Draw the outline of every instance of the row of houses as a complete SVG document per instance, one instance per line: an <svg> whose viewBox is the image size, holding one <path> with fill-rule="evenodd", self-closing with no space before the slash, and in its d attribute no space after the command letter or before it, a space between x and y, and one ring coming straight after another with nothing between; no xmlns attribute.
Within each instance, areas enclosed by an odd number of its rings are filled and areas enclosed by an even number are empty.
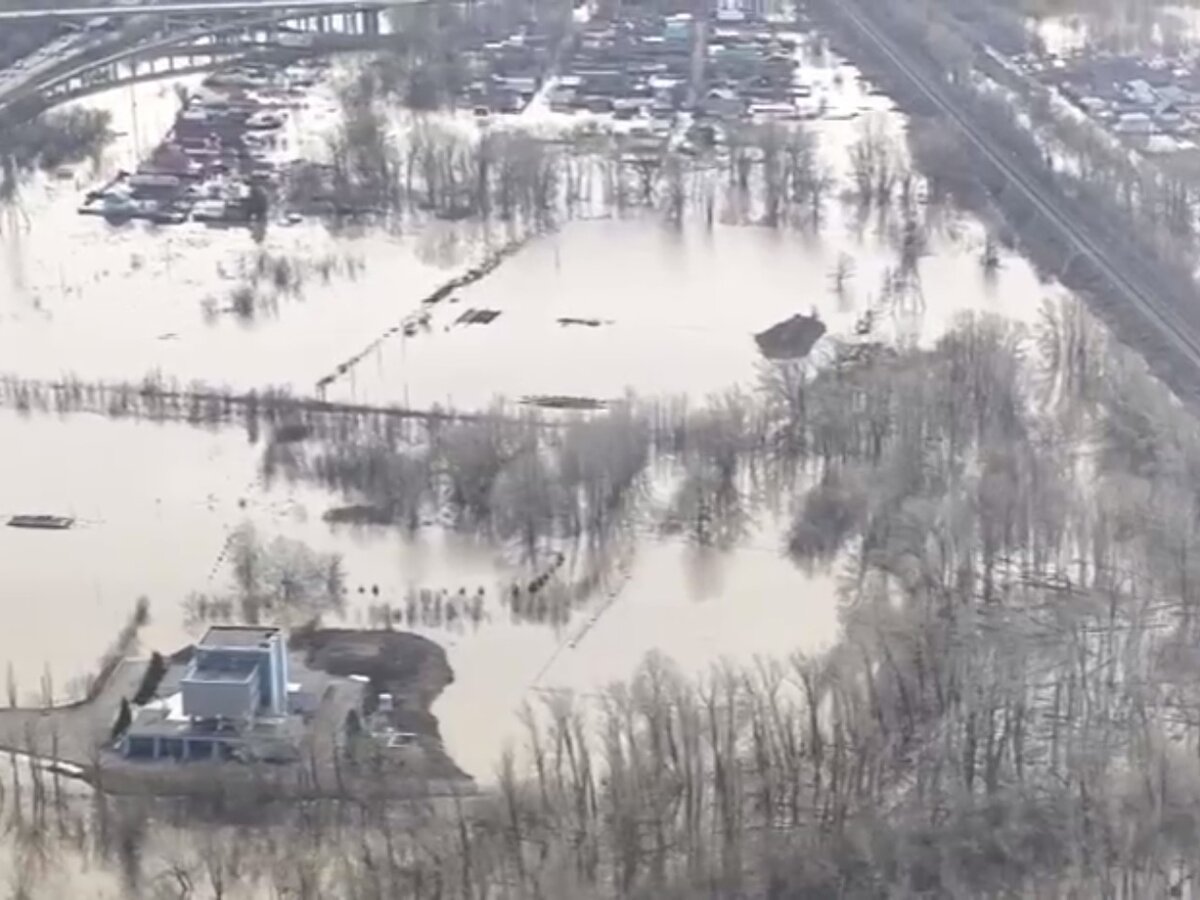
<svg viewBox="0 0 1200 900"><path fill-rule="evenodd" d="M1039 77L1057 88L1062 95L1092 118L1104 124L1115 134L1137 138L1166 137L1183 137L1200 131L1200 76L1190 60L1162 60L1148 61L1132 57L1094 56L1040 66Z"/></svg>
<svg viewBox="0 0 1200 900"><path fill-rule="evenodd" d="M809 95L806 86L795 84L795 37L777 32L762 21L769 11L768 0L712 0L705 37L702 84L694 84L701 25L690 12L653 12L628 5L582 22L561 50L557 75L547 97L551 108L560 112L584 111L610 114L619 119L639 116L666 120L684 109L721 118L742 117L757 108L774 107L794 112L795 99ZM553 40L530 23L503 38L487 40L465 55L470 77L463 98L479 112L517 112L540 90L556 54Z"/></svg>
<svg viewBox="0 0 1200 900"><path fill-rule="evenodd" d="M796 99L811 97L811 87L797 81L796 41L794 37L766 30L727 27L714 30L707 44L706 75L703 111L721 118L730 118L771 111L789 117L796 115Z"/></svg>
<svg viewBox="0 0 1200 900"><path fill-rule="evenodd" d="M551 107L562 111L577 110L612 113L618 118L627 118L642 113L665 118L682 108L686 101L694 28L693 17L685 12L668 16L637 15L614 22L592 22L585 27L570 51L563 73L550 97Z"/></svg>
<svg viewBox="0 0 1200 900"><path fill-rule="evenodd" d="M279 137L285 121L285 101L265 99L250 87L265 89L272 84L272 73L262 67L250 66L209 77L201 91L189 97L165 139L133 173L124 173L106 187L89 194L81 211L116 219L147 219L169 225L190 219L223 224L243 223L260 218L266 214L266 193L278 170L272 159L279 147Z"/></svg>

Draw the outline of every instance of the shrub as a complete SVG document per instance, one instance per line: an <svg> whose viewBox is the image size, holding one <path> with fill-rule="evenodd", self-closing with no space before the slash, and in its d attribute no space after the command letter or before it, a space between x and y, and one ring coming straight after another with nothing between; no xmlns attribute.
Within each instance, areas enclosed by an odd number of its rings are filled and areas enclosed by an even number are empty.
<svg viewBox="0 0 1200 900"><path fill-rule="evenodd" d="M138 689L134 696L134 703L141 705L152 699L166 672L166 664L161 654L155 650L152 654Z"/></svg>

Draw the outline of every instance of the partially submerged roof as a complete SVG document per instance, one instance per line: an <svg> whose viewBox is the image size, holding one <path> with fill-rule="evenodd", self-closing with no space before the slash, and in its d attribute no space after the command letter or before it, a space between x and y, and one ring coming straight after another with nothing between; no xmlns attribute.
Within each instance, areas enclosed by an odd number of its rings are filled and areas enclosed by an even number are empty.
<svg viewBox="0 0 1200 900"><path fill-rule="evenodd" d="M38 514L21 514L10 516L7 524L12 527L23 528L57 529L59 530L69 528L74 522L73 517Z"/></svg>
<svg viewBox="0 0 1200 900"><path fill-rule="evenodd" d="M826 331L826 327L815 314L811 316L797 314L772 326L754 336L761 351L768 359L793 359L805 357Z"/></svg>
<svg viewBox="0 0 1200 900"><path fill-rule="evenodd" d="M215 625L210 627L197 646L201 647L250 648L265 646L272 637L280 634L280 628L271 626Z"/></svg>

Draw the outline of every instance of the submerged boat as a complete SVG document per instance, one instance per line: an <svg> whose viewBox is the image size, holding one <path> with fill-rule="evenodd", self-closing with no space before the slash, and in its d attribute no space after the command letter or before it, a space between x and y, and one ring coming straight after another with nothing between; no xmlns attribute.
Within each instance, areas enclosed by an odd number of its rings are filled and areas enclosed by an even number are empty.
<svg viewBox="0 0 1200 900"><path fill-rule="evenodd" d="M47 515L16 515L9 518L7 524L11 527L60 530L70 528L74 522L74 517Z"/></svg>

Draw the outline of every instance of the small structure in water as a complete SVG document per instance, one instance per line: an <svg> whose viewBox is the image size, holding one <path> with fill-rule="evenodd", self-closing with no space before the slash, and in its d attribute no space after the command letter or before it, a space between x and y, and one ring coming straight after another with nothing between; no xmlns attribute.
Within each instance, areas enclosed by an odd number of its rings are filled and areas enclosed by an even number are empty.
<svg viewBox="0 0 1200 900"><path fill-rule="evenodd" d="M22 514L9 517L7 524L11 527L35 529L62 530L70 528L74 523L74 517L37 514Z"/></svg>
<svg viewBox="0 0 1200 900"><path fill-rule="evenodd" d="M601 410L607 408L608 402L597 398L563 395L529 395L521 398L520 403L547 409L575 410L586 411Z"/></svg>
<svg viewBox="0 0 1200 900"><path fill-rule="evenodd" d="M493 321L501 314L499 310L485 309L476 309L472 308L467 310L459 316L455 324L489 324Z"/></svg>
<svg viewBox="0 0 1200 900"><path fill-rule="evenodd" d="M809 316L798 314L786 319L755 335L755 341L765 357L775 360L798 359L806 357L816 343L826 332L826 327L815 313Z"/></svg>

